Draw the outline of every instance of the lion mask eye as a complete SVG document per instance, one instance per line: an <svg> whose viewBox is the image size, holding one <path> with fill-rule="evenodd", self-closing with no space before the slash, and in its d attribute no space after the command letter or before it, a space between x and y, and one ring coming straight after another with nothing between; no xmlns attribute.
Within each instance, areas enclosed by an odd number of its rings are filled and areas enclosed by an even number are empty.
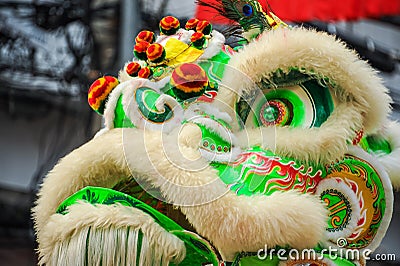
<svg viewBox="0 0 400 266"><path fill-rule="evenodd" d="M247 115L241 116L245 125L258 127L263 126L285 126L306 128L319 127L326 121L335 108L336 100L330 87L317 80L299 73L294 73L297 75L289 74L285 76L285 82L281 82L280 78L276 78L273 83L264 81L259 84L261 91L250 100L241 100L237 106L237 112L242 115L247 113ZM248 109L245 113L243 109ZM292 78L288 79L289 75Z"/></svg>

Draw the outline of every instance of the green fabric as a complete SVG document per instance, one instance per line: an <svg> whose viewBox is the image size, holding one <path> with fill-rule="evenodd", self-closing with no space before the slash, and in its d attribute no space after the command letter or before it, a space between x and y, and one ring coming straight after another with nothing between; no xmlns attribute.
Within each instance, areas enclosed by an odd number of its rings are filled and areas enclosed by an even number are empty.
<svg viewBox="0 0 400 266"><path fill-rule="evenodd" d="M218 53L218 54L211 58L211 61L214 61L219 62L223 64L225 64L229 63L229 62L231 58L231 56L222 51Z"/></svg>
<svg viewBox="0 0 400 266"><path fill-rule="evenodd" d="M303 189L304 191L313 190L311 186L315 186L321 178L325 176L326 172L324 166L306 166L290 158L277 157L272 151L263 149L257 146L243 152L236 162L230 163L212 163L212 166L218 170L219 176L224 183L228 185L230 189L239 195L245 195L250 196L254 194L259 194L270 195L275 192L289 190L295 187L299 190ZM315 176L315 182L312 182L312 176ZM298 168L300 171L293 171Z"/></svg>
<svg viewBox="0 0 400 266"><path fill-rule="evenodd" d="M186 251L186 258L178 265L200 265L211 264L215 266L219 266L219 261L216 253L208 242L193 232L185 231L182 227L166 216L139 200L126 194L110 189L98 187L89 187L84 188L72 195L62 202L56 212L63 215L68 213L68 207L77 203L83 200L92 204L101 204L108 205L119 204L130 207L136 208L151 216L159 225L169 232L175 235L185 243ZM141 241L142 238L140 236L138 247L138 253L140 253ZM176 264L170 263L171 266Z"/></svg>
<svg viewBox="0 0 400 266"><path fill-rule="evenodd" d="M121 192L133 197L141 201L155 209L161 213L166 214L167 210L167 206L168 204L164 201L160 200L162 196L159 191L149 184L147 183L143 183L139 184L134 177L127 178L129 179L124 179L117 183L112 189L113 190ZM143 189L142 184L147 189Z"/></svg>
<svg viewBox="0 0 400 266"><path fill-rule="evenodd" d="M361 139L360 145L363 149L369 153L384 154L389 154L393 151L392 150L390 143L386 140L375 136L368 136Z"/></svg>
<svg viewBox="0 0 400 266"><path fill-rule="evenodd" d="M221 149L220 152L224 151L224 148L227 147L230 152L231 148L231 147L230 143L224 140L216 133L210 130L206 127L204 125L198 124L202 132L202 148L208 150L212 152L217 152L219 147L222 147L222 151Z"/></svg>
<svg viewBox="0 0 400 266"><path fill-rule="evenodd" d="M209 60L199 61L198 64L206 73L210 81L219 84L221 81L223 77L226 67L226 66L229 62L231 58L231 57L222 51L220 51L220 52Z"/></svg>
<svg viewBox="0 0 400 266"><path fill-rule="evenodd" d="M139 110L143 116L145 118L155 123L161 124L162 123L169 120L173 117L173 113L171 109L168 105L164 105L164 112L159 112L156 108L156 104L157 100L161 95L152 89L145 87L141 87L136 90L135 99L138 106Z"/></svg>
<svg viewBox="0 0 400 266"><path fill-rule="evenodd" d="M326 230L330 232L334 232L336 231L343 230L347 227L348 223L351 218L352 210L351 206L346 196L341 192L334 189L323 192L320 197L323 202L327 202L326 208L332 212L336 212L334 215L335 219L329 219Z"/></svg>
<svg viewBox="0 0 400 266"><path fill-rule="evenodd" d="M314 122L312 123L314 127L320 127L328 118L333 111L334 107L333 100L328 87L322 84L315 80L311 80L303 83L302 86L307 89L311 96L313 100L315 108L315 113Z"/></svg>
<svg viewBox="0 0 400 266"><path fill-rule="evenodd" d="M192 232L186 231L175 231L171 232L178 237L185 242L186 250L186 256L184 260L178 266L190 266L210 264L217 266L219 265L219 260L215 252L212 247L208 242L201 238L196 234ZM171 266L176 264L170 263Z"/></svg>
<svg viewBox="0 0 400 266"><path fill-rule="evenodd" d="M124 206L133 207L138 209L146 213L152 217L155 221L168 231L175 230L183 230L182 227L177 224L172 220L166 216L160 213L146 204L139 200L126 194L113 190L105 188L88 186L84 188L72 195L62 202L56 212L62 214L68 213L67 207L77 203L82 200L86 201L92 204L102 204L107 205L120 204Z"/></svg>
<svg viewBox="0 0 400 266"><path fill-rule="evenodd" d="M115 116L114 119L114 128L135 128L135 126L128 117L127 117L123 108L122 101L122 94L118 100L118 101L114 111Z"/></svg>

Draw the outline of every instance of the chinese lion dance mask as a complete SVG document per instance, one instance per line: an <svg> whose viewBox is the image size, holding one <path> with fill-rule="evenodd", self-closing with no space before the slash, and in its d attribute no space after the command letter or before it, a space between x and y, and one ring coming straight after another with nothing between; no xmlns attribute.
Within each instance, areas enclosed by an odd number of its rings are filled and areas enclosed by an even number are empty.
<svg viewBox="0 0 400 266"><path fill-rule="evenodd" d="M209 22L190 19L182 29L178 19L170 16L161 19L159 36L149 31L141 31L135 39L134 60L125 64L118 77L104 76L95 81L90 88L88 98L90 106L104 118L105 126L94 138L62 159L45 178L33 211L41 265L305 265L365 265L365 258L344 258L343 251L373 251L378 247L391 221L393 201L392 186L400 186L400 150L399 125L388 120L391 99L374 70L333 36L307 29L289 27L270 12L264 12L257 1L223 1L215 7L221 14L239 22L233 26L235 33L240 26L247 41L234 49L225 44L225 39ZM319 258L282 258L274 253L261 259L259 251L266 247L272 249L297 250L312 249ZM326 256L322 251L333 246L338 256Z"/></svg>

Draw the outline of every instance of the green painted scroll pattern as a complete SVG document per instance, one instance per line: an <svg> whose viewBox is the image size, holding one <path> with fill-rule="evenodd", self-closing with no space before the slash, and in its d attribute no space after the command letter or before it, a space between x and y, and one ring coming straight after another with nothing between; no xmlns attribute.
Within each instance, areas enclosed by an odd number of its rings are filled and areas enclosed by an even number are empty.
<svg viewBox="0 0 400 266"><path fill-rule="evenodd" d="M213 163L212 165L219 171L219 175L222 181L228 185L230 189L239 195L247 195L260 194L269 195L277 191L285 191L294 189L304 193L314 193L317 185L321 179L325 176L325 171L323 167L313 166L306 166L292 159L278 157L271 151L263 149L259 147L254 147L242 153L234 163Z"/></svg>

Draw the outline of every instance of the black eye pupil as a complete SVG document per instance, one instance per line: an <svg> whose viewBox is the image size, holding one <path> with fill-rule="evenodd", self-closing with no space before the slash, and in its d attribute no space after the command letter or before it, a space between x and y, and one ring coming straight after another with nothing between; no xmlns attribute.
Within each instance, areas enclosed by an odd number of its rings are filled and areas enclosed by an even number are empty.
<svg viewBox="0 0 400 266"><path fill-rule="evenodd" d="M243 6L243 12L245 16L251 16L253 12L253 10L251 6L252 5L246 4Z"/></svg>

